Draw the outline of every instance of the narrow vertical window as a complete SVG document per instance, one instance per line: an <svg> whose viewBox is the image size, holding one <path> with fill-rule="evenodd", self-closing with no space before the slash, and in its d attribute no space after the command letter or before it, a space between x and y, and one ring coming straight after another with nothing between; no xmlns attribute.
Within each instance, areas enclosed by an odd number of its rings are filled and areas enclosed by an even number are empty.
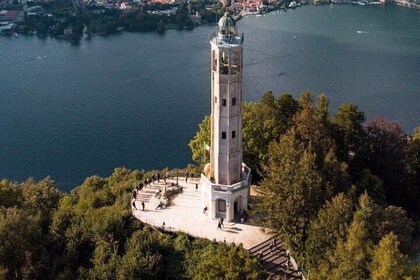
<svg viewBox="0 0 420 280"><path fill-rule="evenodd" d="M222 99L222 106L226 106L226 99Z"/></svg>
<svg viewBox="0 0 420 280"><path fill-rule="evenodd" d="M234 131L232 131L232 138L235 138L236 136L236 132Z"/></svg>
<svg viewBox="0 0 420 280"><path fill-rule="evenodd" d="M232 98L232 106L236 106L236 98Z"/></svg>
<svg viewBox="0 0 420 280"><path fill-rule="evenodd" d="M217 96L214 97L214 102L217 103Z"/></svg>
<svg viewBox="0 0 420 280"><path fill-rule="evenodd" d="M226 132L222 132L222 139L226 139Z"/></svg>
<svg viewBox="0 0 420 280"><path fill-rule="evenodd" d="M216 71L217 69L217 60L215 50L213 50L212 54L213 60L212 58L213 62L213 71Z"/></svg>

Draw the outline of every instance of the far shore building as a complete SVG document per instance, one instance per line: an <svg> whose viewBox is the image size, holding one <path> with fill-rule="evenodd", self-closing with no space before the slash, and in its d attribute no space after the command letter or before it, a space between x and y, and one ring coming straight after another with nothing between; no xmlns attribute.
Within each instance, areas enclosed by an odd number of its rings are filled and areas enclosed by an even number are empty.
<svg viewBox="0 0 420 280"><path fill-rule="evenodd" d="M226 13L220 20L218 24L218 29L212 36L210 41L211 47L211 135L210 162L206 166L200 178L201 190L201 205L205 213L212 219L223 218L229 221L233 221L236 215L247 209L251 177L251 171L242 161L242 115L241 111L242 95L243 49L244 34L238 32L235 21Z"/></svg>

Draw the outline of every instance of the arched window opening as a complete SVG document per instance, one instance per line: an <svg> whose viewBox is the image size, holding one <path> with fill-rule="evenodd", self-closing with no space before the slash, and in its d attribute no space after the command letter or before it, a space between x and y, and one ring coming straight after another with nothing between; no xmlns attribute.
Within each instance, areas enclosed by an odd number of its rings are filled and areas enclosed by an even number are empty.
<svg viewBox="0 0 420 280"><path fill-rule="evenodd" d="M229 58L227 53L226 52L222 52L220 58L220 66L219 70L221 74L228 74L229 64Z"/></svg>
<svg viewBox="0 0 420 280"><path fill-rule="evenodd" d="M232 53L231 64L231 70L232 74L236 74L240 72L240 65L241 65L239 53L235 52Z"/></svg>

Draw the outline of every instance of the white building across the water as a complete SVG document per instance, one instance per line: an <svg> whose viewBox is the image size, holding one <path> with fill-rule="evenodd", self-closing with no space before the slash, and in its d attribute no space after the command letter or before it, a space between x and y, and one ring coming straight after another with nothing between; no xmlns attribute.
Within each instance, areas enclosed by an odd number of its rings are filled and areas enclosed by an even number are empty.
<svg viewBox="0 0 420 280"><path fill-rule="evenodd" d="M228 221L233 221L236 215L247 208L251 175L250 169L242 161L242 115L241 111L242 99L243 42L243 33L239 33L234 20L227 13L219 20L218 29L211 37L211 133L210 162L206 166L200 180L201 188L201 203L208 216L213 219L222 217Z"/></svg>

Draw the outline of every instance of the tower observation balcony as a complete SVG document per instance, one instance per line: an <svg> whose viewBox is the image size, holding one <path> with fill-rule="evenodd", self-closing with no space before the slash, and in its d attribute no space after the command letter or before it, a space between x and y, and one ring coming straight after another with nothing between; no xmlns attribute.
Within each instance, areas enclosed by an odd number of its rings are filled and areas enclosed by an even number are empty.
<svg viewBox="0 0 420 280"><path fill-rule="evenodd" d="M216 31L212 34L210 42L220 47L231 47L238 46L242 44L244 40L244 35L245 34L236 32L233 34L225 34L218 32L220 31Z"/></svg>
<svg viewBox="0 0 420 280"><path fill-rule="evenodd" d="M212 178L208 178L204 173L201 174L201 178L202 182L205 182L205 185L210 186L212 191L221 192L228 192L232 193L248 187L250 186L252 176L251 174L251 170L248 166L243 163L242 164L241 181L231 185L216 184Z"/></svg>

